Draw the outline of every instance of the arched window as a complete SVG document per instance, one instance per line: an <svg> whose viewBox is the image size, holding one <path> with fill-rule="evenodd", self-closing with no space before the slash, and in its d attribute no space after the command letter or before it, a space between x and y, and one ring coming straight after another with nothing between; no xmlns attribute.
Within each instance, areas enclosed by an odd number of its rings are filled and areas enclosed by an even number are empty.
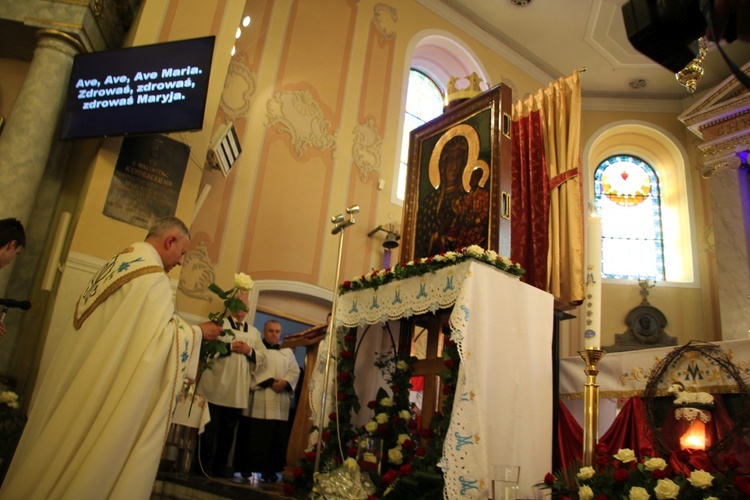
<svg viewBox="0 0 750 500"><path fill-rule="evenodd" d="M634 280L647 278L660 281L665 280L663 235L662 228L662 212L659 179L655 170L641 159L630 155L610 156L598 165L594 173L594 193L596 207L602 221L602 277L609 278Z"/></svg>
<svg viewBox="0 0 750 500"><path fill-rule="evenodd" d="M425 74L412 68L409 74L401 152L397 186L397 198L403 201L405 197L405 191L410 134L412 130L440 115L443 109L443 95L437 84Z"/></svg>

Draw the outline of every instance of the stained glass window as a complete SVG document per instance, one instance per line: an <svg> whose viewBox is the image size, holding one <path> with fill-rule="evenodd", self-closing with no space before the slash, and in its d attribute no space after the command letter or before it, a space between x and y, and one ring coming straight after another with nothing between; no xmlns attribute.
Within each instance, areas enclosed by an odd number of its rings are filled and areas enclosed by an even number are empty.
<svg viewBox="0 0 750 500"><path fill-rule="evenodd" d="M661 281L665 280L660 189L658 175L652 167L637 157L625 155L609 157L596 168L594 175L594 188L596 209L602 220L602 277L608 278L638 280L648 278Z"/></svg>
<svg viewBox="0 0 750 500"><path fill-rule="evenodd" d="M415 128L439 116L443 109L443 94L435 82L423 73L412 68L410 71L405 110L405 118L403 132L399 172L397 184L397 198L404 201L408 157L410 132Z"/></svg>

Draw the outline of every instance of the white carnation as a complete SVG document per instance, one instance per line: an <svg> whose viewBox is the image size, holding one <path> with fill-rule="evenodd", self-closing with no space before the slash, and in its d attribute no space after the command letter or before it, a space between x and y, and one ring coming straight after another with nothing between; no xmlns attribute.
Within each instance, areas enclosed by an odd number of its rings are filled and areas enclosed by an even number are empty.
<svg viewBox="0 0 750 500"><path fill-rule="evenodd" d="M484 253L484 249L478 245L470 245L470 246L466 248L466 253L476 256L482 256Z"/></svg>

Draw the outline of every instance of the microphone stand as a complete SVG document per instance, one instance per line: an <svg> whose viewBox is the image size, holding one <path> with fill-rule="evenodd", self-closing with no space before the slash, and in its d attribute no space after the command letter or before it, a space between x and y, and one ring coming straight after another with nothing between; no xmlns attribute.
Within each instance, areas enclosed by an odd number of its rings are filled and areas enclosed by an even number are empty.
<svg viewBox="0 0 750 500"><path fill-rule="evenodd" d="M340 214L331 218L334 228L330 233L334 235L339 234L339 243L333 295L331 320L329 324L327 348L324 377L319 419L318 424L318 437L316 445L316 454L314 468L314 478L319 471L320 461L320 455L327 394L333 345L333 339L336 334L335 325L338 293L337 289L340 277L340 268L343 249L344 235L345 229L355 223L353 214L358 213L360 209L358 204L345 209L349 217L346 221L344 215ZM342 456L344 452L340 449ZM341 447L340 440L339 441L339 447Z"/></svg>

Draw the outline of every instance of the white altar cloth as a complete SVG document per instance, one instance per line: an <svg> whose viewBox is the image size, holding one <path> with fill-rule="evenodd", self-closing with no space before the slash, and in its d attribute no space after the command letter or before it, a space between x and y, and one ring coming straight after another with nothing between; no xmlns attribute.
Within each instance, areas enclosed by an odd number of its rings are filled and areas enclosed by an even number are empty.
<svg viewBox="0 0 750 500"><path fill-rule="evenodd" d="M491 489L490 473L492 464L516 464L521 466L518 498L533 498L533 485L540 482L551 469L552 453L552 372L553 296L519 281L516 277L473 259L424 275L389 283L378 288L345 293L337 298L335 324L352 327L383 322L454 306L450 319L452 338L458 345L462 360L456 396L442 462L446 483L445 497L486 499ZM322 387L324 352L319 358L313 386ZM321 394L313 389L313 402L320 402Z"/></svg>
<svg viewBox="0 0 750 500"><path fill-rule="evenodd" d="M597 365L599 371L596 381L600 388L600 398L624 398L642 395L654 366L680 345L660 348L655 348L605 354ZM716 366L712 361L701 356L691 355L680 360L666 372L663 383L659 386L658 395L666 395L666 390L672 382L681 381L685 387L712 393L726 393L737 392L737 386L734 380ZM560 395L562 399L581 399L586 381L584 360L580 356L560 359ZM744 375L750 376L750 339L712 342L722 349Z"/></svg>

